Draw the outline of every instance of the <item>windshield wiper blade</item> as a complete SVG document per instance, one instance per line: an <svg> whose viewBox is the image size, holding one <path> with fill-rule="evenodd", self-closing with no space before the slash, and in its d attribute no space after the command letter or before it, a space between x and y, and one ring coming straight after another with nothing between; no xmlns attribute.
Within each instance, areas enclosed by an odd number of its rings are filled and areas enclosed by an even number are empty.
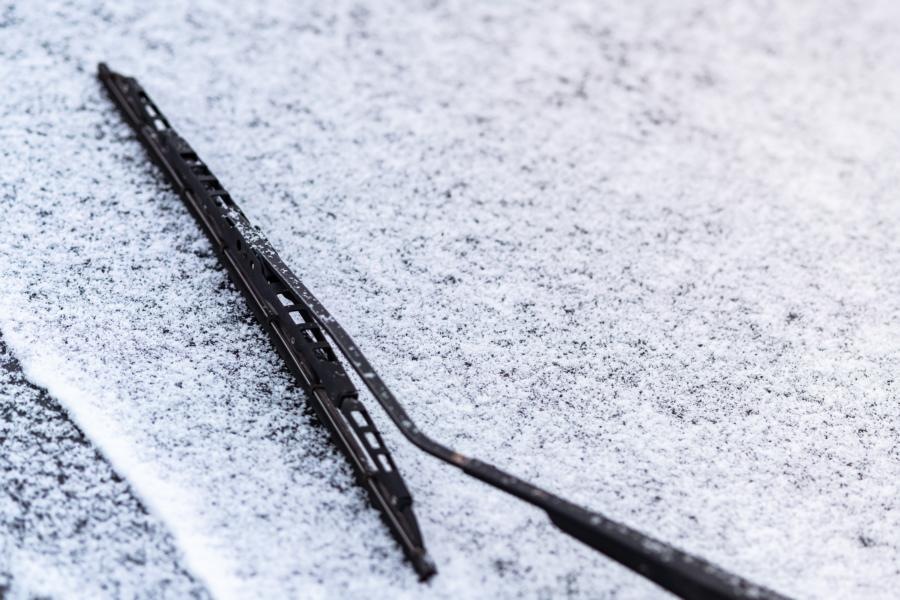
<svg viewBox="0 0 900 600"><path fill-rule="evenodd" d="M436 570L425 548L412 505L412 498L380 434L359 398L353 383L331 348L295 277L281 261L271 246L249 222L202 160L178 134L136 81L112 72L105 64L99 64L99 77L146 149L203 227L236 286L240 290L294 376L299 380L319 418L328 428L336 444L348 458L361 485L368 491L372 503L378 509L420 577L427 580Z"/></svg>
<svg viewBox="0 0 900 600"><path fill-rule="evenodd" d="M617 522L568 501L475 458L468 457L435 441L418 428L346 331L283 262L266 239L249 221L190 146L180 137L134 78L122 76L100 63L98 76L150 155L160 167L205 230L232 277L292 371L307 390L320 417L329 426L337 442L350 459L360 479L422 579L436 572L426 552L411 506L411 497L347 374L336 357L329 340L338 349L404 436L418 448L482 481L545 511L553 523L561 530L682 598L717 599L783 598L783 596Z"/></svg>

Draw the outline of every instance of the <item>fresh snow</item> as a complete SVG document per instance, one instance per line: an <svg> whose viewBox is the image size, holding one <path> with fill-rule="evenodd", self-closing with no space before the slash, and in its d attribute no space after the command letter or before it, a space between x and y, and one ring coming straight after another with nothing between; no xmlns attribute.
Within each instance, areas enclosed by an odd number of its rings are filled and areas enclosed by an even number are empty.
<svg viewBox="0 0 900 600"><path fill-rule="evenodd" d="M3 478L43 489L44 516L1 530L0 587L58 597L203 594L221 598L653 597L659 589L557 531L541 513L430 458L410 446L371 402L372 411L415 497L424 537L441 573L429 584L420 584L290 379L179 199L169 190L95 80L97 61L138 78L286 260L357 340L419 424L435 438L783 593L800 598L893 597L900 586L900 407L896 375L900 368L900 180L896 109L900 97L900 11L894 2L399 2L79 2L0 3L0 331L30 384L3 387L4 410L21 405L28 419L3 423ZM40 542L42 528L66 528L78 517L110 543L84 552ZM73 463L74 508L28 456L65 453ZM120 559L130 544L153 549L144 567ZM0 508L5 525L19 517L7 486ZM36 431L52 418L38 450L21 430Z"/></svg>

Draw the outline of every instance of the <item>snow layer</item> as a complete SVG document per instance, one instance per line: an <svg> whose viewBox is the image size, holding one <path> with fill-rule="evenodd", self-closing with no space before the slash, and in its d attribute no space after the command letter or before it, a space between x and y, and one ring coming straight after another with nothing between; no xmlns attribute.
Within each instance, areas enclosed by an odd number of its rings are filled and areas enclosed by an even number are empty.
<svg viewBox="0 0 900 600"><path fill-rule="evenodd" d="M285 258L356 338L423 428L435 437L782 592L804 598L891 597L900 584L900 453L896 373L900 367L900 290L897 105L900 88L900 13L893 2L679 3L208 2L104 3L84 2L11 4L0 12L0 328L33 383L47 388L170 531L189 569L217 597L649 597L658 589L558 533L540 513L422 456L378 418L413 493L426 541L442 573L420 586L312 417L178 199L166 188L92 77L98 59L137 77Z"/></svg>
<svg viewBox="0 0 900 600"><path fill-rule="evenodd" d="M59 597L74 593L81 597L105 597L204 598L204 590L179 565L179 554L163 524L150 517L123 481L100 456L49 395L27 382L4 344L0 339L0 488L0 596L7 598Z"/></svg>

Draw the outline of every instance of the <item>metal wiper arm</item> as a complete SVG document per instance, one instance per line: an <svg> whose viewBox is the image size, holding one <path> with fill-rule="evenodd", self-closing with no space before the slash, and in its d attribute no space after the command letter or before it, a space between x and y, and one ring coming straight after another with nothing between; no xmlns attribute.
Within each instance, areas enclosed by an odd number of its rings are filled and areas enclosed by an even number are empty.
<svg viewBox="0 0 900 600"><path fill-rule="evenodd" d="M346 331L278 256L270 244L248 220L187 143L174 130L135 79L114 73L101 62L98 76L148 151L203 226L230 273L294 373L311 393L320 416L329 425L404 549L423 579L435 571L425 552L405 486L348 377L336 359L323 331L339 350L405 437L418 448L478 479L545 511L559 529L682 598L722 599L783 598L780 595L642 533L568 501L479 460L454 451L427 436L416 425ZM379 444L358 443L372 432ZM357 426L356 417L361 416L363 425ZM388 470L379 470L383 459Z"/></svg>

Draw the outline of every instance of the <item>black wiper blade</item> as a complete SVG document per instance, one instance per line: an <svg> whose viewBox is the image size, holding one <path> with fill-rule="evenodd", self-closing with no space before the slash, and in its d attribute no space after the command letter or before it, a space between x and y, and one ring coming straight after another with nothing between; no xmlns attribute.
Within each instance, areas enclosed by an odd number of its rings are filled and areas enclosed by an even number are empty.
<svg viewBox="0 0 900 600"><path fill-rule="evenodd" d="M253 226L190 146L179 136L136 80L113 72L101 62L98 76L150 155L161 168L205 230L234 280L291 370L309 392L317 411L353 464L360 479L423 580L436 571L425 550L412 508L410 495L347 374L337 360L329 340L338 349L406 438L420 449L478 479L546 511L553 523L561 530L683 598L714 599L784 598L776 593L610 519L572 503L479 460L463 455L437 442L420 431L346 331L282 261L265 238Z"/></svg>
<svg viewBox="0 0 900 600"><path fill-rule="evenodd" d="M436 570L425 548L412 505L412 498L390 454L347 373L335 355L305 297L308 293L282 262L266 239L253 227L197 154L177 133L135 80L115 73L100 63L99 78L152 158L160 167L204 229L234 282L269 335L275 347L306 392L319 418L328 428L335 442L348 458L361 485L365 488L420 577L427 580Z"/></svg>

